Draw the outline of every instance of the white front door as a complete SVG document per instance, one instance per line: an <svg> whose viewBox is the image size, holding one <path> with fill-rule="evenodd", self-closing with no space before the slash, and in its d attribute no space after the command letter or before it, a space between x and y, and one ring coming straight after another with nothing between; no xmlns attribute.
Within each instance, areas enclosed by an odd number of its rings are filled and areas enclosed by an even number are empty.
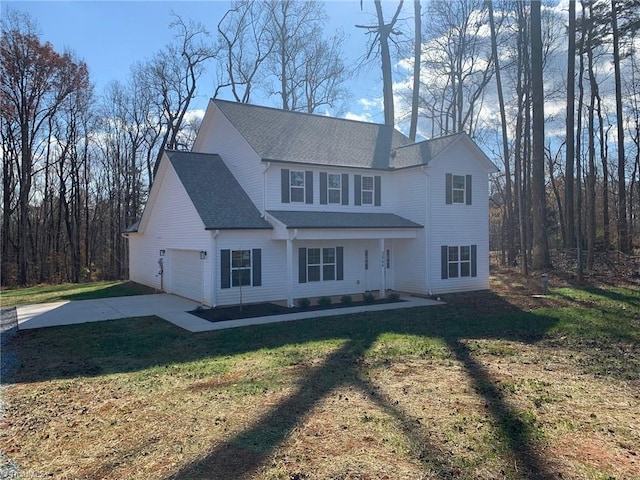
<svg viewBox="0 0 640 480"><path fill-rule="evenodd" d="M377 250L374 248L364 249L364 255L363 259L364 265L364 277L365 275L364 290L367 291L378 290L380 285L380 280L379 273L380 275L379 260Z"/></svg>

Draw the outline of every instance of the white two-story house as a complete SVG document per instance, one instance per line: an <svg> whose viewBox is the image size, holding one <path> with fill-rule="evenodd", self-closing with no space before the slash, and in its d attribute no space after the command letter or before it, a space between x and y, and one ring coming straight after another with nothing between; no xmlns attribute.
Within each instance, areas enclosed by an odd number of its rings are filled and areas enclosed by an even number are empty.
<svg viewBox="0 0 640 480"><path fill-rule="evenodd" d="M296 299L374 292L383 297L388 290L426 295L488 288L488 175L498 169L465 133L415 143L388 126L211 99L192 152L166 151L161 159L145 210L139 223L127 233L130 247L130 279L213 306L280 300L294 307Z"/></svg>

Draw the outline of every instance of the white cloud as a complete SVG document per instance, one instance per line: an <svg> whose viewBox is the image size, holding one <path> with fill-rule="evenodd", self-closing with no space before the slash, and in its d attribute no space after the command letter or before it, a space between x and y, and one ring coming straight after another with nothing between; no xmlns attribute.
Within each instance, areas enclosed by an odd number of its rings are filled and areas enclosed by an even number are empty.
<svg viewBox="0 0 640 480"><path fill-rule="evenodd" d="M347 112L344 117L346 119L359 121L368 122L372 122L372 120L369 114L365 113L361 114L357 114L352 112Z"/></svg>

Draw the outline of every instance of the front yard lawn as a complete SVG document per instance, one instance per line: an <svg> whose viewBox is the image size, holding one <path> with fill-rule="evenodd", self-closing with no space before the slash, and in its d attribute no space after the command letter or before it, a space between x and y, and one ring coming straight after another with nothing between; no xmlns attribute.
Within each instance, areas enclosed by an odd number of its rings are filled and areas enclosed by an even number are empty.
<svg viewBox="0 0 640 480"><path fill-rule="evenodd" d="M0 429L1 462L16 462L24 478L151 479L567 479L640 479L640 290L636 286L579 288L566 286L545 297L533 297L528 290L512 287L514 277L493 277L494 291L446 296L444 306L350 315L195 334L188 333L157 318L149 317L20 332L7 347L20 358L15 372L3 372L5 412Z"/></svg>
<svg viewBox="0 0 640 480"><path fill-rule="evenodd" d="M39 285L27 288L11 289L3 289L0 293L0 308L6 308L16 306L70 300L80 300L126 296L156 293L153 289L130 281L102 281L86 283L53 285Z"/></svg>

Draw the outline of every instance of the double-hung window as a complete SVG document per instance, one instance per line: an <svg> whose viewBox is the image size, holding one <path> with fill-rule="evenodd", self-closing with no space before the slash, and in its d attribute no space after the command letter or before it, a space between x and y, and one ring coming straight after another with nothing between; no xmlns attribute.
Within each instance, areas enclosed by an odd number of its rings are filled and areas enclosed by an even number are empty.
<svg viewBox="0 0 640 480"><path fill-rule="evenodd" d="M281 171L281 203L298 203L313 204L313 171L292 170L283 168Z"/></svg>
<svg viewBox="0 0 640 480"><path fill-rule="evenodd" d="M233 250L231 253L231 283L233 287L251 285L251 250Z"/></svg>
<svg viewBox="0 0 640 480"><path fill-rule="evenodd" d="M303 203L305 200L305 171L300 171L290 170L290 196L291 202L298 202Z"/></svg>
<svg viewBox="0 0 640 480"><path fill-rule="evenodd" d="M374 201L374 176L362 176L362 205L373 205Z"/></svg>
<svg viewBox="0 0 640 480"><path fill-rule="evenodd" d="M261 249L248 249L236 250L224 249L220 251L220 288L224 289L233 287L252 286L261 286Z"/></svg>
<svg viewBox="0 0 640 480"><path fill-rule="evenodd" d="M336 248L331 247L329 248L307 248L307 278L308 282L336 280Z"/></svg>
<svg viewBox="0 0 640 480"><path fill-rule="evenodd" d="M443 279L465 277L477 277L477 245L465 245L463 246L441 246L442 273L441 278Z"/></svg>
<svg viewBox="0 0 640 480"><path fill-rule="evenodd" d="M319 198L320 204L325 205L329 204L336 205L349 205L349 175L336 173L320 172L319 174L320 186Z"/></svg>
<svg viewBox="0 0 640 480"><path fill-rule="evenodd" d="M368 205L381 206L382 198L382 185L381 176L377 175L354 175L354 205Z"/></svg>
<svg viewBox="0 0 640 480"><path fill-rule="evenodd" d="M458 175L450 173L446 173L446 204L461 204L472 205L472 175Z"/></svg>
<svg viewBox="0 0 640 480"><path fill-rule="evenodd" d="M330 204L340 204L341 202L342 180L342 176L339 174L327 174L327 180L328 202Z"/></svg>
<svg viewBox="0 0 640 480"><path fill-rule="evenodd" d="M452 202L461 204L465 203L465 176L459 175L452 175Z"/></svg>
<svg viewBox="0 0 640 480"><path fill-rule="evenodd" d="M341 280L344 278L343 262L343 247L326 247L322 248L299 248L299 283Z"/></svg>

